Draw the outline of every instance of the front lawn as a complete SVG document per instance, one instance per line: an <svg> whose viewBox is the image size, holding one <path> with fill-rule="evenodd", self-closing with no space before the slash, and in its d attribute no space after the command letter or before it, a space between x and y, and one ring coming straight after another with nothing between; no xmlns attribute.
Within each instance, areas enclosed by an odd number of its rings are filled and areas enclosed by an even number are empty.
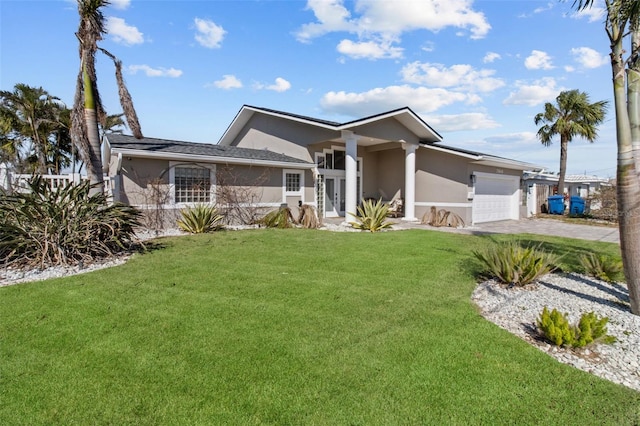
<svg viewBox="0 0 640 426"><path fill-rule="evenodd" d="M134 257L125 265L72 277L0 288L0 424L181 424L382 424L637 424L640 420L640 394L560 363L482 318L470 301L478 266L470 252L499 237L480 237L419 230L378 233L340 233L300 230L256 230L160 239L161 248ZM544 247L567 255L562 260L571 266L580 251L616 252L613 244L544 237Z"/></svg>

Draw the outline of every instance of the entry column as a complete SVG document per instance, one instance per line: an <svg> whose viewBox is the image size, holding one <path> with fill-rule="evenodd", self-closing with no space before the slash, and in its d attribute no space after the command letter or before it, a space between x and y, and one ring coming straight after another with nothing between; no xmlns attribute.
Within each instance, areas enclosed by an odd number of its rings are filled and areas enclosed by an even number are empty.
<svg viewBox="0 0 640 426"><path fill-rule="evenodd" d="M353 220L352 214L356 214L357 200L357 137L352 131L342 131L342 137L345 142L346 147L345 164L345 221Z"/></svg>
<svg viewBox="0 0 640 426"><path fill-rule="evenodd" d="M405 151L405 183L404 218L401 220L410 221L417 221L415 214L415 177L416 151L419 145L404 143L403 147Z"/></svg>

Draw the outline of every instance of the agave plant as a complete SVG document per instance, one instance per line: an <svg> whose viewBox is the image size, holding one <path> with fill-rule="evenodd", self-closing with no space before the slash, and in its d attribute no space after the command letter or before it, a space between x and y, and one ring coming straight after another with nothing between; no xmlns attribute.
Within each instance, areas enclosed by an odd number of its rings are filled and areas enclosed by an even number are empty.
<svg viewBox="0 0 640 426"><path fill-rule="evenodd" d="M607 282L615 282L622 274L622 261L605 255L598 255L594 253L588 253L580 256L579 260L584 272L588 275Z"/></svg>
<svg viewBox="0 0 640 426"><path fill-rule="evenodd" d="M213 232L222 228L222 224L223 216L218 214L216 208L212 206L200 203L192 207L188 207L182 210L181 211L181 218L176 221L180 229L193 234Z"/></svg>
<svg viewBox="0 0 640 426"><path fill-rule="evenodd" d="M357 207L357 215L350 213L355 217L356 221L350 223L351 226L357 229L375 232L391 227L393 222L386 220L389 212L389 206L380 199L376 201L370 200L364 200L361 205Z"/></svg>
<svg viewBox="0 0 640 426"><path fill-rule="evenodd" d="M488 247L483 251L473 251L474 256L481 261L484 267L483 275L490 277L495 278L503 283L516 286L524 286L536 280L542 276L555 270L556 259L552 256L539 248L533 247L524 247L515 242L511 241L505 243L493 245Z"/></svg>
<svg viewBox="0 0 640 426"><path fill-rule="evenodd" d="M120 204L107 205L106 197L102 192L89 197L90 184L86 181L78 185L70 182L53 190L44 179L37 176L27 182L26 191L10 195L0 194L0 262L36 265L41 267L90 261L100 257L107 257L128 249L134 242L135 233L134 228L140 226L141 213L134 208Z"/></svg>

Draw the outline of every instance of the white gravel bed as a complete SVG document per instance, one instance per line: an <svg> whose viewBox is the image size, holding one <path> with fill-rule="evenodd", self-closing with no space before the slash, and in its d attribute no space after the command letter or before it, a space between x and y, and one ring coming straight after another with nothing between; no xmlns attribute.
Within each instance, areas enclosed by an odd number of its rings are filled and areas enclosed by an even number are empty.
<svg viewBox="0 0 640 426"><path fill-rule="evenodd" d="M590 277L574 274L549 274L541 279L538 283L526 288L508 288L492 281L479 284L472 295L472 299L480 309L481 314L488 320L521 338L562 362L600 377L636 390L640 391L640 316L630 314L628 288L615 284L609 284ZM600 317L608 317L607 332L618 340L612 344L597 343L580 349L561 348L542 341L536 331L535 322L545 306L550 310L555 308L562 313L567 313L571 324L577 323L583 313L593 312Z"/></svg>

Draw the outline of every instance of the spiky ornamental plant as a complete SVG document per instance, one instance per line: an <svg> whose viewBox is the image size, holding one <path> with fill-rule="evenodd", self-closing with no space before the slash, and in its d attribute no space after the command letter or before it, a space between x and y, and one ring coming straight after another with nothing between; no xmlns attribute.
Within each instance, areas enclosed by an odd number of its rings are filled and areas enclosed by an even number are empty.
<svg viewBox="0 0 640 426"><path fill-rule="evenodd" d="M222 228L221 222L223 221L223 216L218 214L215 207L203 204L199 204L181 210L181 219L178 219L177 223L180 229L193 234L213 232Z"/></svg>
<svg viewBox="0 0 640 426"><path fill-rule="evenodd" d="M534 281L555 269L554 263L556 261L554 257L538 248L530 247L523 247L515 241L510 241L505 243L497 244L488 247L483 250L473 252L474 256L481 261L484 267L483 275L487 277L498 279L500 282L514 286L524 286Z"/></svg>
<svg viewBox="0 0 640 426"><path fill-rule="evenodd" d="M600 255L591 252L586 254L582 254L579 258L580 263L584 271L587 275L592 276L603 281L610 282L615 282L622 274L622 261L605 255Z"/></svg>
<svg viewBox="0 0 640 426"><path fill-rule="evenodd" d="M101 192L89 197L90 184L86 181L78 185L71 182L54 190L41 177L37 176L27 182L28 192L9 195L0 194L0 261L8 263L26 264L41 267L82 262L89 262L97 258L108 257L128 249L134 244L135 228L140 225L141 213L134 208L120 204L106 205L106 197Z"/></svg>
<svg viewBox="0 0 640 426"><path fill-rule="evenodd" d="M389 206L380 199L376 201L370 200L364 200L361 205L357 207L357 214L350 213L357 220L349 223L354 228L371 232L375 232L389 228L393 225L393 222L387 220L389 212Z"/></svg>

